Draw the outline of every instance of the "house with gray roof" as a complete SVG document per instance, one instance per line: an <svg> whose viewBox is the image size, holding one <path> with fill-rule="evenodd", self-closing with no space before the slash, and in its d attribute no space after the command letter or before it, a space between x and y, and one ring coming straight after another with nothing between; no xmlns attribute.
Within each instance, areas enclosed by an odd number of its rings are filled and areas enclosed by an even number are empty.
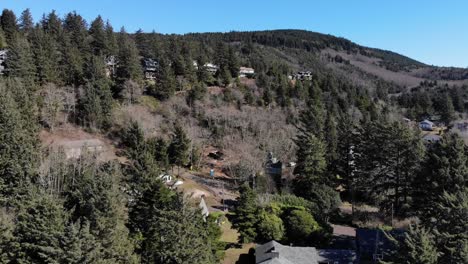
<svg viewBox="0 0 468 264"><path fill-rule="evenodd" d="M432 131L434 127L434 123L428 120L424 120L420 122L419 125L420 128L425 131Z"/></svg>
<svg viewBox="0 0 468 264"><path fill-rule="evenodd" d="M351 264L356 263L356 254L354 250L330 250L326 249L322 250L314 247L296 247L283 245L273 240L265 244L258 246L255 250L256 260L256 264L321 264L325 263L330 264Z"/></svg>

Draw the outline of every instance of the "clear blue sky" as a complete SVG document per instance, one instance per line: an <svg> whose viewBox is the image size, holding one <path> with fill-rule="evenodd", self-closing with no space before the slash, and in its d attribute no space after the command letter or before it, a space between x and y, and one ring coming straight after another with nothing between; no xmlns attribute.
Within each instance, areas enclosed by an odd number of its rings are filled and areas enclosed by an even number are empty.
<svg viewBox="0 0 468 264"><path fill-rule="evenodd" d="M427 63L442 66L451 66L468 67L468 1L464 0L319 0L239 0L235 1L219 0L134 0L130 1L110 0L0 0L0 7L12 9L18 14L26 8L30 8L36 20L40 18L44 12L50 12L53 8L62 16L74 9L89 21L100 14L111 21L117 31L122 25L131 33L139 28L149 32L153 30L162 33L175 33L229 31L233 30L242 31L273 29L303 29L345 37L361 45L391 50Z"/></svg>

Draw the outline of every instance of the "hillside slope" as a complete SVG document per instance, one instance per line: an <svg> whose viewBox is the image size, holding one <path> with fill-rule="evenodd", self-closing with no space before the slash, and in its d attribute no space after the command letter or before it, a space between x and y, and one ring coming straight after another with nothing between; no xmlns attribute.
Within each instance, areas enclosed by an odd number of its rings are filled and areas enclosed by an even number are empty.
<svg viewBox="0 0 468 264"><path fill-rule="evenodd" d="M243 50L249 47L260 47L267 50L270 56L283 61L296 70L314 70L333 69L346 75L351 75L354 80L365 84L369 79L378 78L405 87L413 87L425 80L437 80L443 83L460 85L468 83L468 69L449 67L430 66L410 58L391 51L365 47L346 39L309 31L297 30L273 30L271 31L239 32L219 33L201 33L184 35L183 38L203 43L204 45L213 46L219 41L229 42L233 45L241 46Z"/></svg>

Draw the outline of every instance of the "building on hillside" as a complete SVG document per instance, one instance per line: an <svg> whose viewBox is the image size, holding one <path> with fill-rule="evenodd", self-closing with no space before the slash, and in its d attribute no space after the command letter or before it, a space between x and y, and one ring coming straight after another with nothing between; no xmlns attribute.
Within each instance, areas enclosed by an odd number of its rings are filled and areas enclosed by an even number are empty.
<svg viewBox="0 0 468 264"><path fill-rule="evenodd" d="M421 129L425 131L432 131L434 128L434 123L428 120L424 120L419 123L420 130Z"/></svg>
<svg viewBox="0 0 468 264"><path fill-rule="evenodd" d="M352 264L356 263L356 252L353 250L326 250L317 249L314 247L301 247L285 246L273 240L262 245L257 246L255 250L255 263L258 264L320 264L324 263L343 264Z"/></svg>
<svg viewBox="0 0 468 264"><path fill-rule="evenodd" d="M269 152L266 160L264 173L269 176L276 181L277 184L283 184L290 181L294 179L294 171L296 164L296 163L292 161L290 162L283 162L275 157L274 156L272 152Z"/></svg>
<svg viewBox="0 0 468 264"><path fill-rule="evenodd" d="M110 78L111 77L115 77L117 66L117 60L116 56L112 55L109 56L105 58L106 72L106 76Z"/></svg>
<svg viewBox="0 0 468 264"><path fill-rule="evenodd" d="M4 49L5 50L0 50L0 75L3 75L5 71L5 61L7 60L7 56L8 50Z"/></svg>
<svg viewBox="0 0 468 264"><path fill-rule="evenodd" d="M240 67L239 72L239 76L241 77L245 77L250 78L254 77L255 73L254 69L252 68L244 67Z"/></svg>
<svg viewBox="0 0 468 264"><path fill-rule="evenodd" d="M143 67L144 71L145 79L150 80L155 80L157 75L157 72L159 68L159 64L157 61L150 58L145 58L143 61Z"/></svg>
<svg viewBox="0 0 468 264"><path fill-rule="evenodd" d="M267 161L265 167L265 173L268 175L275 176L279 176L281 179L283 167L283 163L275 157L274 156L272 152L269 152L267 156Z"/></svg>
<svg viewBox="0 0 468 264"><path fill-rule="evenodd" d="M288 76L289 79L294 80L312 80L312 72L310 71L300 71L296 73Z"/></svg>
<svg viewBox="0 0 468 264"><path fill-rule="evenodd" d="M218 72L219 68L220 67L212 63L206 63L204 66L205 70L209 73L214 75L215 74Z"/></svg>
<svg viewBox="0 0 468 264"><path fill-rule="evenodd" d="M165 173L161 174L158 177L161 181L167 184L172 182L173 180L173 179L172 175Z"/></svg>

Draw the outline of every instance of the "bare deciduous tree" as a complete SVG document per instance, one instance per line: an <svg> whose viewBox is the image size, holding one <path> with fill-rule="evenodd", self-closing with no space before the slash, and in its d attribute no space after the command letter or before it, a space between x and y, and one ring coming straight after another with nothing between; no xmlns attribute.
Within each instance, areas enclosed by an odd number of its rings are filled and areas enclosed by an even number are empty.
<svg viewBox="0 0 468 264"><path fill-rule="evenodd" d="M53 84L47 84L44 88L41 93L42 93L44 99L43 104L41 111L41 118L44 123L52 130L61 123L66 122L63 112L65 109L65 97L63 89L59 89Z"/></svg>
<svg viewBox="0 0 468 264"><path fill-rule="evenodd" d="M121 92L121 96L124 98L125 102L129 105L136 103L143 93L143 90L141 86L136 82L132 80L128 80L123 84L123 88Z"/></svg>

